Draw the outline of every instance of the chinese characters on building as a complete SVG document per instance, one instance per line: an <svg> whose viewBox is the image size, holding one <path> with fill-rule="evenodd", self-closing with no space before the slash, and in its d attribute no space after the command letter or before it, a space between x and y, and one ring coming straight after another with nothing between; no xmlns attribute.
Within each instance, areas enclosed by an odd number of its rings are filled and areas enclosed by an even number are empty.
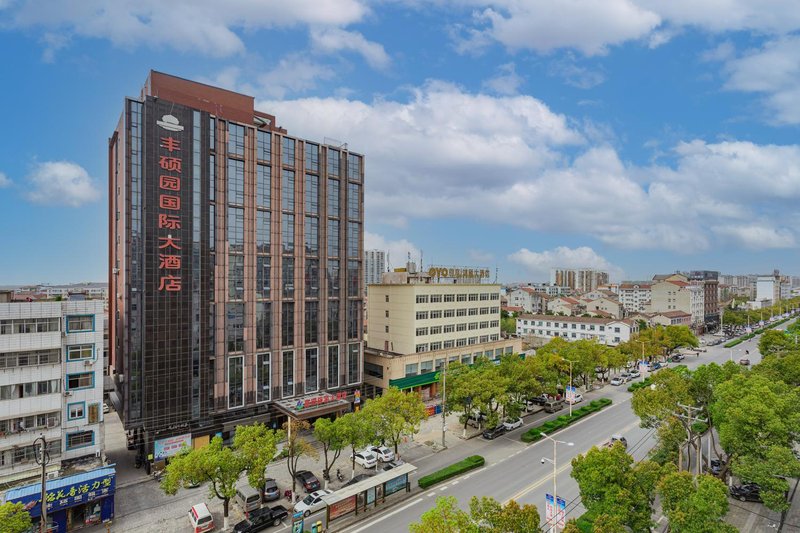
<svg viewBox="0 0 800 533"><path fill-rule="evenodd" d="M181 174L182 170L181 141L171 136L161 137L159 146L163 151L159 156L159 194L158 231L159 291L172 292L180 292L182 287L181 270L180 238L174 237L170 230L181 230L180 212L181 206Z"/></svg>

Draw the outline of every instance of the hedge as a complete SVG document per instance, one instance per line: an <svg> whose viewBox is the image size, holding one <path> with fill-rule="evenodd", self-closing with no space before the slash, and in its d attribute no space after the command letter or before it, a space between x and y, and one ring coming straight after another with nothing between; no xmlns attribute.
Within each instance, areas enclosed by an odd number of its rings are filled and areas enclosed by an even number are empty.
<svg viewBox="0 0 800 533"><path fill-rule="evenodd" d="M574 410L571 416L567 414L528 430L521 435L521 440L527 443L536 442L542 438L541 434L544 433L548 434L559 429L566 427L581 418L598 411L611 404L613 400L606 398L602 398L592 401L588 404L578 409Z"/></svg>
<svg viewBox="0 0 800 533"><path fill-rule="evenodd" d="M758 329L754 330L753 332L733 340L723 345L724 348L731 348L745 341L753 338L757 335L763 333L768 330L778 326L790 320L791 320L791 316L790 318L786 318Z"/></svg>
<svg viewBox="0 0 800 533"><path fill-rule="evenodd" d="M427 475L419 478L418 483L419 487L424 489L435 484L456 476L468 471L485 465L485 459L481 456L475 455L466 458L463 460Z"/></svg>

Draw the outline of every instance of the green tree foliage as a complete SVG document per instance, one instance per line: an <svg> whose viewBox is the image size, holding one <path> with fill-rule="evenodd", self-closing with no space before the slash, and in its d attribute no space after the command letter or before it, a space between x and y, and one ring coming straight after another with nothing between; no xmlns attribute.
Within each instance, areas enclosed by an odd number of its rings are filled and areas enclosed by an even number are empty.
<svg viewBox="0 0 800 533"><path fill-rule="evenodd" d="M284 449L287 456L287 469L292 480L292 494L294 499L297 493L295 476L299 459L304 456L317 459L319 455L316 448L302 435L310 430L311 427L308 421L289 419L283 426L284 431L286 432L287 438Z"/></svg>
<svg viewBox="0 0 800 533"><path fill-rule="evenodd" d="M234 438L233 446L240 452L246 463L246 469L249 484L253 487L257 487L263 500L266 481L266 469L269 463L275 458L278 443L286 437L283 432L269 429L262 423L237 426Z"/></svg>
<svg viewBox="0 0 800 533"><path fill-rule="evenodd" d="M690 392L690 382L688 378L671 368L665 368L651 375L651 386L638 389L633 393L632 406L635 414L641 418L643 427L656 427L663 421L674 416L675 412L679 410L678 404L694 404Z"/></svg>
<svg viewBox="0 0 800 533"><path fill-rule="evenodd" d="M341 422L342 418L332 420L323 417L316 420L314 424L314 435L316 439L322 446L325 465L323 472L324 479L330 480L330 472L335 462L340 456L342 452L347 445L344 423Z"/></svg>
<svg viewBox="0 0 800 533"><path fill-rule="evenodd" d="M573 459L571 476L578 482L582 502L586 509L595 516L595 528L598 518L608 524L606 531L615 531L618 525L629 527L634 532L650 531L651 523L652 505L655 493L655 487L663 468L651 461L643 461L635 465L633 459L620 444L607 448L593 447L587 454L578 456Z"/></svg>
<svg viewBox="0 0 800 533"><path fill-rule="evenodd" d="M798 347L795 343L794 336L790 337L783 331L771 329L763 333L759 341L759 352L764 356L772 354L793 351L797 351Z"/></svg>
<svg viewBox="0 0 800 533"><path fill-rule="evenodd" d="M208 445L198 449L186 449L181 453L171 458L161 482L161 488L167 495L174 495L180 487L199 482L209 482L209 495L223 501L224 517L224 528L228 527L229 506L230 500L236 495L236 484L240 476L248 467L246 458L241 452L229 447L224 447L221 437L214 437Z"/></svg>
<svg viewBox="0 0 800 533"><path fill-rule="evenodd" d="M458 502L456 498L451 496L437 498L436 505L421 515L419 523L413 523L408 526L411 533L460 533L469 531L473 526L468 514L458 507Z"/></svg>
<svg viewBox="0 0 800 533"><path fill-rule="evenodd" d="M28 531L32 526L32 521L29 513L25 510L25 506L21 503L15 503L7 502L0 505L0 532L5 533L23 533Z"/></svg>
<svg viewBox="0 0 800 533"><path fill-rule="evenodd" d="M491 497L474 498L470 499L470 512L459 509L457 498L449 496L437 498L436 506L424 513L419 523L414 523L409 526L410 533L541 533L540 520L539 514L535 506L529 505L519 506L514 500L510 501L504 506Z"/></svg>
<svg viewBox="0 0 800 533"><path fill-rule="evenodd" d="M401 391L395 387L386 388L382 395L374 399L367 401L364 408L365 414L372 422L377 438L382 441L387 441L393 445L395 454L398 454L398 446L404 434L412 434L417 432L421 423L427 416L425 405L418 393Z"/></svg>
<svg viewBox="0 0 800 533"><path fill-rule="evenodd" d="M698 476L696 481L689 472L672 472L664 477L658 484L657 489L665 515L669 520L670 531L677 533L735 533L738 529L722 521L728 510L727 487L723 482L712 476L706 475Z"/></svg>
<svg viewBox="0 0 800 533"><path fill-rule="evenodd" d="M516 318L510 316L508 317L501 317L501 331L507 334L512 335L516 334Z"/></svg>
<svg viewBox="0 0 800 533"><path fill-rule="evenodd" d="M348 413L340 418L343 429L343 433L346 444L351 447L351 477L355 477L355 454L356 450L370 443L375 436L375 432L371 422L363 410L359 411Z"/></svg>
<svg viewBox="0 0 800 533"><path fill-rule="evenodd" d="M763 358L759 364L753 367L753 372L764 376L772 380L779 380L796 387L800 386L800 351L792 352L774 353Z"/></svg>

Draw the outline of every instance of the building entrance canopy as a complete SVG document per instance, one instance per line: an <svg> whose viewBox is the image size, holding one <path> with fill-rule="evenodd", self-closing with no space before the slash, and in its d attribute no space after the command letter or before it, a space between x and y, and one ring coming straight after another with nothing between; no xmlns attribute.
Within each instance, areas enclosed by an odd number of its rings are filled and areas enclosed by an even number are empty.
<svg viewBox="0 0 800 533"><path fill-rule="evenodd" d="M340 411L349 408L350 402L347 398L347 391L339 391L332 394L327 393L307 395L298 398L276 401L275 405L278 410L289 417L300 420L304 420Z"/></svg>

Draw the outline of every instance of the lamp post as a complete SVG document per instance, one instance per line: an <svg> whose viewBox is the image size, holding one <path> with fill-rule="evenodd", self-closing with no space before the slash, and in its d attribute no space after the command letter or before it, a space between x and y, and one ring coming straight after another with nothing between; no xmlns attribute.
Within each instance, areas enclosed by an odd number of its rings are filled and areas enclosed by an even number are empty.
<svg viewBox="0 0 800 533"><path fill-rule="evenodd" d="M41 465L42 469L41 474L41 508L40 531L42 533L47 533L47 509L46 486L46 467L50 460L49 454L46 448L47 443L44 435L42 435L34 440L34 445L39 444L41 448L39 453L34 456L37 464Z"/></svg>
<svg viewBox="0 0 800 533"><path fill-rule="evenodd" d="M569 416L572 417L572 412L575 395L574 387L573 382L573 372L572 374L573 364L577 361L565 359L569 363L570 367L569 382L568 387L572 389L573 393L572 401L568 401L569 405Z"/></svg>
<svg viewBox="0 0 800 533"><path fill-rule="evenodd" d="M542 463L549 462L553 464L553 501L554 503L553 532L558 533L558 509L557 482L557 444L564 444L568 446L574 446L573 442L560 441L553 438L542 432L541 436L553 442L553 459L546 458L542 457Z"/></svg>

